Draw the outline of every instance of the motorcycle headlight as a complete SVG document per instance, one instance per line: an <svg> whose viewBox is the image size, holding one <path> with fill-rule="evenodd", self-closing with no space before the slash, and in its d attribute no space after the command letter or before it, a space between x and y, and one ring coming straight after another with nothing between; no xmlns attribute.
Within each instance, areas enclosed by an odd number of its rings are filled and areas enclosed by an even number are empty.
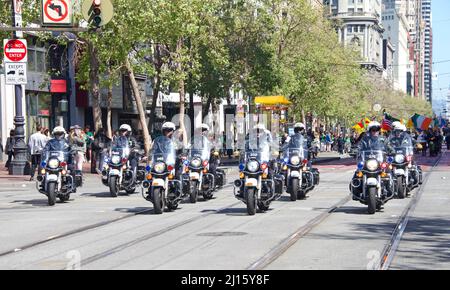
<svg viewBox="0 0 450 290"><path fill-rule="evenodd" d="M369 171L374 171L378 169L379 165L378 161L373 159L366 161L366 166Z"/></svg>
<svg viewBox="0 0 450 290"><path fill-rule="evenodd" d="M396 156L395 154L395 162L398 163L403 163L405 160L405 156L401 154L397 154Z"/></svg>
<svg viewBox="0 0 450 290"><path fill-rule="evenodd" d="M113 155L111 158L111 163L116 164L120 164L121 160L120 156L118 155Z"/></svg>
<svg viewBox="0 0 450 290"><path fill-rule="evenodd" d="M251 172L257 172L259 168L259 163L256 161L249 161L247 164L247 169Z"/></svg>
<svg viewBox="0 0 450 290"><path fill-rule="evenodd" d="M290 159L290 163L295 166L299 165L300 163L300 157L298 156L292 156Z"/></svg>
<svg viewBox="0 0 450 290"><path fill-rule="evenodd" d="M161 162L159 162L155 164L154 166L154 170L156 173L160 173L159 174L164 172L165 168L166 168L165 163Z"/></svg>
<svg viewBox="0 0 450 290"><path fill-rule="evenodd" d="M194 158L190 163L192 167L200 167L201 165L201 160L197 158Z"/></svg>
<svg viewBox="0 0 450 290"><path fill-rule="evenodd" d="M58 159L50 159L48 163L48 167L52 169L54 169L58 168L59 164L59 163Z"/></svg>

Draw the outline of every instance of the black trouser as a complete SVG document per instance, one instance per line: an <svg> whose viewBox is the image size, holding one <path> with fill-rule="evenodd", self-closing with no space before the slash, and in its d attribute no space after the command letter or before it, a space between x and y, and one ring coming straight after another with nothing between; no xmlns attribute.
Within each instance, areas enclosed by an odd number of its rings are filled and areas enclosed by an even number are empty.
<svg viewBox="0 0 450 290"><path fill-rule="evenodd" d="M6 168L9 168L9 166L13 158L14 154L13 152L8 152L7 155L8 155L8 159L5 165Z"/></svg>
<svg viewBox="0 0 450 290"><path fill-rule="evenodd" d="M31 168L30 173L31 177L35 177L34 176L36 169L40 170L41 158L41 154L32 154L31 157ZM39 176L39 173L38 174Z"/></svg>

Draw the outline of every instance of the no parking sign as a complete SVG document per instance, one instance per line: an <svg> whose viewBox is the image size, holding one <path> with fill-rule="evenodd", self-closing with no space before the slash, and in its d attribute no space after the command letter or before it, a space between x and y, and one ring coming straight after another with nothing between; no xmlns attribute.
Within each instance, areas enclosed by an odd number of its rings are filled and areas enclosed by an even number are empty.
<svg viewBox="0 0 450 290"><path fill-rule="evenodd" d="M71 0L42 0L42 26L71 26L73 17L73 4Z"/></svg>

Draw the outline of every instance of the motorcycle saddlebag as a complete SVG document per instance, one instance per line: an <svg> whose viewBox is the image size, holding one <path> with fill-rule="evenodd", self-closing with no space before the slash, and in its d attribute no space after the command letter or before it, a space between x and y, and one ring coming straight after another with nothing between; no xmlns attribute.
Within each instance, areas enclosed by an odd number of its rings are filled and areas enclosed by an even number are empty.
<svg viewBox="0 0 450 290"><path fill-rule="evenodd" d="M318 185L320 181L320 173L318 169L316 168L312 168L311 171L313 173L314 179L314 185Z"/></svg>
<svg viewBox="0 0 450 290"><path fill-rule="evenodd" d="M75 183L76 187L81 187L83 186L83 182L82 175L78 174L76 174L75 177Z"/></svg>

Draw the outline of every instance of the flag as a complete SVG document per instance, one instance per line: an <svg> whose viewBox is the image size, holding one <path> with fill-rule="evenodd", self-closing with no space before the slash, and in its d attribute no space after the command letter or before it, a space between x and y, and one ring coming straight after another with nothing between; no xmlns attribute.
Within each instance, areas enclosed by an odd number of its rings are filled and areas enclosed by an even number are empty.
<svg viewBox="0 0 450 290"><path fill-rule="evenodd" d="M417 114L416 114L411 118L415 128L418 129L423 130L428 130L433 121L433 119L428 117Z"/></svg>
<svg viewBox="0 0 450 290"><path fill-rule="evenodd" d="M386 113L385 112L384 118L382 122L382 129L386 131L391 131L393 127L392 126L393 122L397 121L400 122L400 120L395 118L390 115Z"/></svg>

